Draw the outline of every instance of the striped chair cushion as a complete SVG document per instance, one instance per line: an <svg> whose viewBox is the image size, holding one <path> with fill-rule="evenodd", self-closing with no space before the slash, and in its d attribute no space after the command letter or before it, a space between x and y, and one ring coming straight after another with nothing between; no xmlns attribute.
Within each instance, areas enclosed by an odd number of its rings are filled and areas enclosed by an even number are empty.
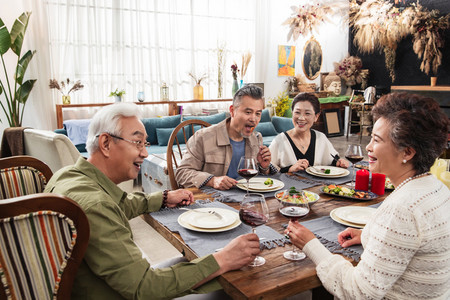
<svg viewBox="0 0 450 300"><path fill-rule="evenodd" d="M34 168L29 166L20 166L18 167L6 168L0 170L0 199L6 199L21 196L37 193L42 193L46 185L46 179L42 173Z"/></svg>
<svg viewBox="0 0 450 300"><path fill-rule="evenodd" d="M5 289L8 299L56 299L61 277L76 241L77 233L72 220L59 213L51 211L39 211L0 220L0 278Z"/></svg>

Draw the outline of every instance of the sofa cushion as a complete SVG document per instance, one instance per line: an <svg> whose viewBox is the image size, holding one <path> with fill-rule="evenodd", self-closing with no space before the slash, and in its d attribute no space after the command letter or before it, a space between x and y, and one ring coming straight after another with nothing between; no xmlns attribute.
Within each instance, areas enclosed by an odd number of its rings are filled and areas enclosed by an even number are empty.
<svg viewBox="0 0 450 300"><path fill-rule="evenodd" d="M281 117L277 116L273 116L272 118L272 122L275 128L278 133L281 133L288 130L292 129L294 126L291 118Z"/></svg>
<svg viewBox="0 0 450 300"><path fill-rule="evenodd" d="M194 119L201 120L208 122L210 124L216 124L226 119L226 113L224 112L216 114L207 116L184 116L182 121Z"/></svg>
<svg viewBox="0 0 450 300"><path fill-rule="evenodd" d="M167 146L170 136L175 128L157 128L156 131L158 141L158 145L161 146ZM182 130L180 130L177 134L178 140L180 144L184 144L184 135ZM186 131L186 133L189 137L189 131Z"/></svg>
<svg viewBox="0 0 450 300"><path fill-rule="evenodd" d="M275 128L272 122L261 122L256 126L255 130L261 133L263 137L266 136L268 136L277 135L278 133Z"/></svg>
<svg viewBox="0 0 450 300"><path fill-rule="evenodd" d="M181 117L180 115L176 115L174 116L170 116L159 118L146 118L142 119L142 121L145 127L146 131L148 135L147 141L154 145L157 145L158 143L157 135L156 130L158 128L174 128L178 125L180 124Z"/></svg>
<svg viewBox="0 0 450 300"><path fill-rule="evenodd" d="M265 122L271 122L271 117L268 109L264 109L262 112L260 123Z"/></svg>

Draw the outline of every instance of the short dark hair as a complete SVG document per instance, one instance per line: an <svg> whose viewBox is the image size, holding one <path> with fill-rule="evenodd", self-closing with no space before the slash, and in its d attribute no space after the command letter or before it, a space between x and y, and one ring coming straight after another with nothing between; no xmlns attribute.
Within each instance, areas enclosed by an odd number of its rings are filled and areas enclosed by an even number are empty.
<svg viewBox="0 0 450 300"><path fill-rule="evenodd" d="M299 102L303 102L305 101L310 102L313 107L315 114L316 114L320 113L321 109L320 108L320 103L318 99L314 94L310 93L299 93L293 98L291 109L294 110L295 105Z"/></svg>
<svg viewBox="0 0 450 300"><path fill-rule="evenodd" d="M448 118L443 112L436 101L431 98L409 93L392 93L384 96L378 100L372 111L374 121L382 118L386 120L390 126L390 138L398 150L407 147L414 149L416 153L412 160L413 166L417 174L427 172L445 148L447 143L448 128L449 122Z"/></svg>
<svg viewBox="0 0 450 300"><path fill-rule="evenodd" d="M239 106L241 101L244 96L249 96L254 99L257 100L262 100L263 98L263 89L255 85L247 84L249 85L245 85L236 92L233 98L233 104L234 108Z"/></svg>

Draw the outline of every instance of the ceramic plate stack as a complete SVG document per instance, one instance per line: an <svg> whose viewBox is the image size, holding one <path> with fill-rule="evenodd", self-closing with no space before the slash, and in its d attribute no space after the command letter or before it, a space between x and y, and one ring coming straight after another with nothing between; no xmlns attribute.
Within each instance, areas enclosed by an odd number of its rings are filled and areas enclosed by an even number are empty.
<svg viewBox="0 0 450 300"><path fill-rule="evenodd" d="M249 191L254 192L270 192L279 190L283 188L285 184L281 181L276 179L272 179L274 184L270 185L265 185L264 183L267 179L268 178L261 177L258 177L250 179L249 184ZM240 179L242 180L239 180L236 186L241 189L245 190L246 192L247 188L247 181L244 179Z"/></svg>
<svg viewBox="0 0 450 300"><path fill-rule="evenodd" d="M197 209L190 210L182 214L178 218L178 223L183 227L190 230L202 232L221 232L230 230L235 228L241 224L238 213L228 209L220 208L199 208ZM219 217L214 214L208 213L208 212L212 211L221 216Z"/></svg>
<svg viewBox="0 0 450 300"><path fill-rule="evenodd" d="M330 213L330 217L335 221L341 224L348 226L359 228L363 228L371 218L377 209L369 207L351 206L345 206L347 207L342 207L334 209Z"/></svg>
<svg viewBox="0 0 450 300"><path fill-rule="evenodd" d="M350 174L350 171L346 169L338 167L328 166L314 166L314 168L310 167L309 167L305 170L308 174L319 177L328 178L337 178L344 177ZM327 175L324 171L326 170L330 170L330 171Z"/></svg>

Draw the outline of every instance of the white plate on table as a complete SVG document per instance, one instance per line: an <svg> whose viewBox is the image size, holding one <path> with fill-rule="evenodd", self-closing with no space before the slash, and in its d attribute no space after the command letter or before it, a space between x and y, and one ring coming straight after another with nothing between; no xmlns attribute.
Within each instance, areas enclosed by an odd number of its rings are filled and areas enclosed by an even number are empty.
<svg viewBox="0 0 450 300"><path fill-rule="evenodd" d="M343 225L352 227L361 229L364 228L365 225L357 224L349 222L346 221L341 219L335 215L335 211L337 208L330 212L330 216L332 220Z"/></svg>
<svg viewBox="0 0 450 300"><path fill-rule="evenodd" d="M309 167L305 170L308 174L319 177L328 178L337 178L344 177L350 174L349 170L338 167L328 166L314 166L315 168L319 170L324 169L329 169L331 174L327 174L320 172L315 171L313 168Z"/></svg>
<svg viewBox="0 0 450 300"><path fill-rule="evenodd" d="M208 215L204 213L195 212L195 209L186 212L180 215L177 220L180 225L185 228L191 230L201 232L222 232L230 230L235 228L241 224L238 213L228 209L220 208L200 208L197 210L209 211L213 210L221 215L223 219L220 219L213 215ZM194 224L199 226L192 225Z"/></svg>
<svg viewBox="0 0 450 300"><path fill-rule="evenodd" d="M276 179L270 178L273 180L273 184L270 186L264 184L264 182L269 178L261 177L256 177L249 180L249 191L256 192L267 192L276 191L281 189L284 187L284 183L281 181ZM247 189L247 181L244 179L240 179L242 180L239 180L236 186L241 189L246 191Z"/></svg>
<svg viewBox="0 0 450 300"><path fill-rule="evenodd" d="M344 207L336 208L334 214L339 218L344 221L356 224L365 225L371 219L372 215L376 212L375 208L368 207L352 206L348 206Z"/></svg>

